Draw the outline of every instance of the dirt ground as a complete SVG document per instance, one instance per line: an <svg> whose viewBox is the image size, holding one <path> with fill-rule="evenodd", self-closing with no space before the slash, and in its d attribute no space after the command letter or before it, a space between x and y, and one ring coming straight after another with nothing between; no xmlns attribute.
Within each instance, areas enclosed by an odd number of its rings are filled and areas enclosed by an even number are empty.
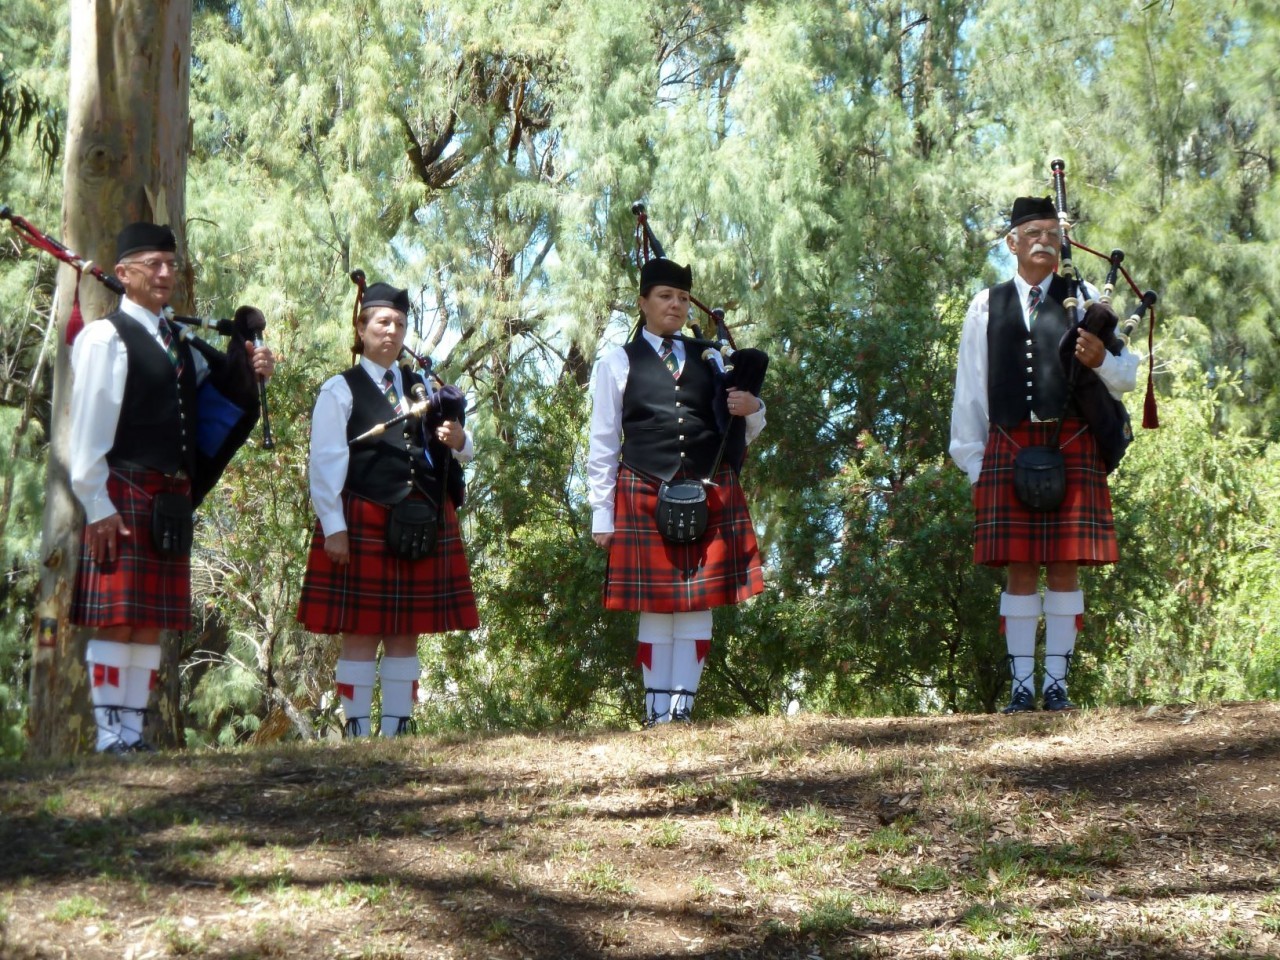
<svg viewBox="0 0 1280 960"><path fill-rule="evenodd" d="M590 735L537 735L297 745L231 752L86 759L73 764L0 767L0 956L7 958L489 958L1186 957L1276 957L1280 949L1280 703L1238 704L1013 717L966 716L895 719L770 718Z"/></svg>

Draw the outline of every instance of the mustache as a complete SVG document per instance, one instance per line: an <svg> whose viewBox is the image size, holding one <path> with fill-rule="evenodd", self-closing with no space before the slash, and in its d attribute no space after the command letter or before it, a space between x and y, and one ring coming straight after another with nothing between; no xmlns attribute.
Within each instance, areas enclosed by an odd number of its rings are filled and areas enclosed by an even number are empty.
<svg viewBox="0 0 1280 960"><path fill-rule="evenodd" d="M1054 248L1046 244L1040 243L1036 243L1030 250L1031 255L1042 252L1048 253L1052 255L1057 256L1058 251Z"/></svg>

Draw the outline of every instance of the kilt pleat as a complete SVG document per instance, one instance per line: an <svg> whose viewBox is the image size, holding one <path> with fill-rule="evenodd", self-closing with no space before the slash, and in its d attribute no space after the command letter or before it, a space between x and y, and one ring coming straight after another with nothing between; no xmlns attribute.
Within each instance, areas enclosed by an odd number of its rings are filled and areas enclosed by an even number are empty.
<svg viewBox="0 0 1280 960"><path fill-rule="evenodd" d="M453 504L447 498L444 519L433 554L415 562L392 557L385 547L385 526L389 510L386 506L344 493L344 507L350 543L350 559L347 564L335 565L324 552L324 534L316 522L296 618L310 631L323 634L414 635L477 628L478 620L468 565Z"/></svg>
<svg viewBox="0 0 1280 960"><path fill-rule="evenodd" d="M1059 440L1066 464L1067 485L1065 501L1054 513L1036 513L1023 506L1014 495L1013 462L1019 448L1048 443L1054 424L1025 422L1010 430L992 426L984 452L982 471L973 492L975 511L975 563L999 567L1012 563L1075 562L1086 566L1117 562L1118 550L1106 472L1093 437L1080 419L1065 420Z"/></svg>
<svg viewBox="0 0 1280 960"><path fill-rule="evenodd" d="M746 502L734 471L725 466L716 477L716 486L708 488L708 525L705 535L694 545L675 545L664 541L657 529L655 518L659 482L640 475L623 465L619 470L615 500L615 530L609 549L604 588L604 606L608 609L665 613L695 611L739 603L763 591L764 581L759 549Z"/></svg>
<svg viewBox="0 0 1280 960"><path fill-rule="evenodd" d="M106 491L132 536L117 538L117 557L109 563L91 559L83 532L70 620L74 624L90 627L130 627L184 630L192 626L189 557L164 557L152 545L151 530L152 495L161 492L190 493L190 481L140 469L111 468Z"/></svg>

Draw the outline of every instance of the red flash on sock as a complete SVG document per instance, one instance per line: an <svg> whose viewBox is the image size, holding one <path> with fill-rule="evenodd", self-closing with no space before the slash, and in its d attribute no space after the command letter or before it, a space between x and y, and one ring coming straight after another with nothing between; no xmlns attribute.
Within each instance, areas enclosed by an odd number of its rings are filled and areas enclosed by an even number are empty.
<svg viewBox="0 0 1280 960"><path fill-rule="evenodd" d="M1080 613L1075 615L1075 627L1077 632L1083 631L1084 627L1084 613Z"/></svg>
<svg viewBox="0 0 1280 960"><path fill-rule="evenodd" d="M709 639L697 640L695 643L696 658L699 663L704 662L709 653L711 645L711 640Z"/></svg>
<svg viewBox="0 0 1280 960"><path fill-rule="evenodd" d="M639 642L635 662L636 666L652 669L653 659L653 644L645 642Z"/></svg>
<svg viewBox="0 0 1280 960"><path fill-rule="evenodd" d="M148 689L153 690L158 686L158 671L153 670L149 672Z"/></svg>
<svg viewBox="0 0 1280 960"><path fill-rule="evenodd" d="M416 703L418 699L419 682L415 680L412 682L411 691L411 703Z"/></svg>
<svg viewBox="0 0 1280 960"><path fill-rule="evenodd" d="M1006 618L1003 616L999 616L999 634L1003 636L1006 634Z"/></svg>
<svg viewBox="0 0 1280 960"><path fill-rule="evenodd" d="M102 664L93 664L93 672L92 683L95 688L103 685L120 686L119 672L119 668L115 666L109 666Z"/></svg>
<svg viewBox="0 0 1280 960"><path fill-rule="evenodd" d="M345 683L337 683L337 691L340 698L350 700L354 699L354 685Z"/></svg>

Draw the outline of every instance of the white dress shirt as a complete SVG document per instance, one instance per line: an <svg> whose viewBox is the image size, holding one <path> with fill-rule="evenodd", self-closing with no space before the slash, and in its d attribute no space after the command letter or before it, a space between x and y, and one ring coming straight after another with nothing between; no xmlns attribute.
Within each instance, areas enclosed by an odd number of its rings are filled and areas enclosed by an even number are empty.
<svg viewBox="0 0 1280 960"><path fill-rule="evenodd" d="M71 358L73 376L70 418L70 479L73 492L85 510L87 524L96 522L118 512L107 495L108 464L105 457L114 444L122 406L128 367L125 346L113 324L101 319L88 324L75 340ZM124 296L118 309L137 322L163 347L158 316ZM208 376L209 368L203 356L194 348L191 352L198 385Z"/></svg>
<svg viewBox="0 0 1280 960"><path fill-rule="evenodd" d="M326 381L321 388L313 411L309 460L310 495L313 507L325 537L347 530L341 497L345 485L349 459L347 426L353 407L353 400L349 385L343 375L339 374ZM392 374L398 396L407 403L400 367L393 364L390 368L382 367L362 355L359 364L381 391L388 368ZM453 452L454 458L465 465L475 457L471 431L466 431L463 449Z"/></svg>
<svg viewBox="0 0 1280 960"><path fill-rule="evenodd" d="M629 375L629 359L623 346L608 351L597 363L594 374L593 400L587 472L589 503L592 509L592 533L612 533L614 529L614 508L617 476L622 443L622 402ZM762 400L758 411L743 418L746 422L746 442L751 443L765 427L765 408ZM643 337L659 355L663 338L642 327ZM685 360L685 346L681 340L674 339L673 350L683 372ZM718 352L713 359L723 370L723 363Z"/></svg>
<svg viewBox="0 0 1280 960"><path fill-rule="evenodd" d="M950 453L954 461L968 476L971 483L976 483L981 472L983 455L989 431L987 330L989 315L989 289L984 288L971 300L963 326L958 353L956 383L952 411ZM1140 358L1126 347L1117 356L1105 350L1102 365L1093 369L1115 398L1134 388ZM1016 273L1014 279L1027 330L1031 324L1028 306L1028 296L1032 285ZM1053 279L1052 273L1041 282L1042 299L1048 296L1048 288ZM1097 291L1086 283L1090 298L1097 298ZM1076 308L1078 317L1083 315L1083 305Z"/></svg>

